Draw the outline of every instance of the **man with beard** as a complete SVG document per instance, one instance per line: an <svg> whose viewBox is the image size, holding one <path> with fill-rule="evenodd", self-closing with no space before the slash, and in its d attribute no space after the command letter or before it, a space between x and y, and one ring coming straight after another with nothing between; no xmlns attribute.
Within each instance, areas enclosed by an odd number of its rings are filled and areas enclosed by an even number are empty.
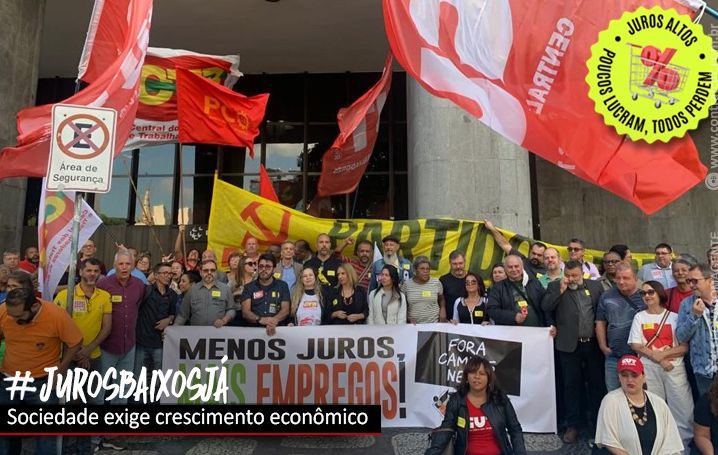
<svg viewBox="0 0 718 455"><path fill-rule="evenodd" d="M220 264L213 250L205 250L202 254L201 258L203 263L206 261L212 261L216 264ZM228 284L228 277L226 273L218 269L217 268L215 275L214 275L216 280L224 284Z"/></svg>
<svg viewBox="0 0 718 455"><path fill-rule="evenodd" d="M373 243L367 240L363 240L357 243L354 252L356 258L343 256L342 252L348 245L352 245L355 241L353 237L348 237L337 246L335 253L343 263L351 264L357 274L358 278L357 286L363 288L364 291L367 291L371 277L371 268L373 256Z"/></svg>
<svg viewBox="0 0 718 455"><path fill-rule="evenodd" d="M668 301L668 309L673 312L678 313L679 311L681 302L692 295L693 292L691 287L687 282L689 271L694 264L683 258L679 258L672 262L672 269L673 277L676 282L676 286L666 290Z"/></svg>
<svg viewBox="0 0 718 455"><path fill-rule="evenodd" d="M586 413L581 407L580 396L587 396L590 421L588 425L589 430L595 428L600 403L605 393L603 356L596 340L594 327L596 309L603 290L601 284L595 281L583 279L582 264L577 261L568 261L564 268L564 277L560 280L549 283L547 292L542 301L542 307L549 325L555 325L556 329L555 347L558 352L563 388L562 392L567 429L563 437L565 443L572 444L577 441L579 428ZM589 386L586 394L585 384Z"/></svg>
<svg viewBox="0 0 718 455"><path fill-rule="evenodd" d="M286 323L290 308L290 295L288 286L286 282L274 278L273 273L276 263L272 254L265 254L259 257L258 279L245 285L241 298L241 314L248 326L265 327L268 336L273 336L276 332L276 327Z"/></svg>
<svg viewBox="0 0 718 455"><path fill-rule="evenodd" d="M24 260L19 263L19 268L27 272L32 274L37 270L39 263L39 252L37 247L28 247L25 251L25 256Z"/></svg>
<svg viewBox="0 0 718 455"><path fill-rule="evenodd" d="M440 277L440 281L443 287L445 303L450 310L458 298L462 297L466 297L466 288L465 279L468 272L466 269L465 256L463 252L456 250L450 253L449 257L450 267L450 272Z"/></svg>
<svg viewBox="0 0 718 455"><path fill-rule="evenodd" d="M372 274L368 292L370 292L378 287L377 277L385 265L393 265L398 271L400 284L413 277L412 267L410 261L398 255L400 248L400 243L398 238L393 235L388 235L382 239L383 249L383 258L376 261L372 267Z"/></svg>
<svg viewBox="0 0 718 455"><path fill-rule="evenodd" d="M504 267L508 278L495 284L489 292L487 311L490 318L498 325L512 325L532 327L540 327L545 326L545 319L541 304L545 291L536 278L530 275L525 285L523 284L524 274L522 257L515 255L509 255L504 258Z"/></svg>
<svg viewBox="0 0 718 455"><path fill-rule="evenodd" d="M202 262L200 269L202 281L194 284L183 298L179 314L175 317L174 325L182 325L189 321L190 326L212 326L220 328L226 325L235 318L236 312L232 293L227 284L217 281L217 262L210 259Z"/></svg>
<svg viewBox="0 0 718 455"><path fill-rule="evenodd" d="M58 405L58 398L53 392L44 400L40 399L41 391L47 383L47 368L57 367L56 374L64 375L82 345L83 336L66 311L51 303L37 299L31 288L22 287L10 291L4 304L0 306L0 338L4 338L6 342L5 356L0 370L4 376L15 376L16 372L28 372L34 379L32 390L26 390L22 398L16 392L12 400L9 388L13 382L3 381L0 385L0 405ZM35 453L52 454L57 452L57 437L37 437ZM9 437L0 437L0 454L12 453L21 447Z"/></svg>
<svg viewBox="0 0 718 455"><path fill-rule="evenodd" d="M554 248L546 248L543 255L546 268L546 274L539 274L538 279L544 288L547 288L550 283L556 281L561 281L564 277L563 263L561 261L558 251Z"/></svg>
<svg viewBox="0 0 718 455"><path fill-rule="evenodd" d="M691 287L694 294L684 300L681 304L676 325L676 337L679 343L689 343L690 362L694 372L699 396L706 394L712 383L718 370L718 345L717 341L718 337L718 297L711 269L707 264L698 264L691 267L686 281Z"/></svg>
<svg viewBox="0 0 718 455"><path fill-rule="evenodd" d="M596 336L599 346L605 357L605 380L607 391L618 389L620 385L616 368L618 360L621 356L634 353L628 344L628 339L632 323L635 315L646 308L645 304L638 291L636 275L631 266L625 263L619 263L616 267L615 281L616 287L610 289L601 295L596 312L596 324L595 328Z"/></svg>
<svg viewBox="0 0 718 455"><path fill-rule="evenodd" d="M528 258L514 248L504 236L498 230L491 221L485 220L484 225L491 234L496 244L503 250L506 255L512 255L519 256L524 263L523 269L537 278L539 274L545 275L547 270L543 260L543 256L546 249L546 245L540 242L536 242L530 245Z"/></svg>
<svg viewBox="0 0 718 455"><path fill-rule="evenodd" d="M337 269L342 262L332 254L331 245L331 239L326 233L322 233L317 238L316 245L317 251L316 255L306 262L304 266L313 268L317 273L317 278L322 286L336 288L338 283L337 276Z"/></svg>

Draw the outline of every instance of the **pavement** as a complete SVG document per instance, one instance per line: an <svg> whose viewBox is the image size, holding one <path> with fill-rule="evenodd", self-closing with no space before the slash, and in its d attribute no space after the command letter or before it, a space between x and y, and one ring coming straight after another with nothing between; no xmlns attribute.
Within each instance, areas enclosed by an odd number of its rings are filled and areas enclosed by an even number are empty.
<svg viewBox="0 0 718 455"><path fill-rule="evenodd" d="M121 451L105 449L99 451L97 455L175 455L179 454L196 455L304 455L312 454L353 455L383 454L406 455L423 454L428 446L428 429L414 428L388 428L383 430L381 436L326 437L256 437L252 438L218 437L125 437L116 438L127 445L127 450ZM551 434L524 434L528 454L555 455L589 455L590 449L586 439L580 439L576 444L568 445L563 444L559 436ZM26 439L23 449L23 455L32 453L32 439Z"/></svg>

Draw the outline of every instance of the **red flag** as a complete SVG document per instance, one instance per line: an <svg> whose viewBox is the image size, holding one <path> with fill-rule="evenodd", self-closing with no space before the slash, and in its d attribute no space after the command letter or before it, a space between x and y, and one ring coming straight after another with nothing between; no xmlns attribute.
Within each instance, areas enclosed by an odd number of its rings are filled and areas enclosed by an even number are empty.
<svg viewBox="0 0 718 455"><path fill-rule="evenodd" d="M259 193L261 197L280 203L278 197L274 189L273 185L263 164L260 164L259 170L260 174L259 187Z"/></svg>
<svg viewBox="0 0 718 455"><path fill-rule="evenodd" d="M109 63L103 59L103 72L86 88L63 101L63 103L93 107L104 107L116 109L118 113L114 149L115 156L120 153L132 127L137 108L139 76L148 44L152 7L152 0L123 0L116 3L125 5L124 9L114 8L104 9L97 26L98 31L107 27L121 29L116 38L121 40L117 46L120 50ZM3 149L0 153L0 178L23 176L33 176L37 177L45 175L49 154L52 104L20 110L17 117L18 139L17 146Z"/></svg>
<svg viewBox="0 0 718 455"><path fill-rule="evenodd" d="M594 110L594 103L588 97L584 80L588 70L585 64L599 32L624 11L652 5L675 8L681 13L692 12L679 2L671 0L619 0L610 2L563 0L544 2L539 9L533 0L481 0L473 2L450 2L439 0L383 0L386 31L393 53L404 68L432 94L449 99L510 140L579 177L602 187L633 203L650 215L679 197L705 177L706 169L700 161L695 145L689 136L666 143L633 142L617 135Z"/></svg>
<svg viewBox="0 0 718 455"><path fill-rule="evenodd" d="M179 123L179 140L183 143L206 143L250 148L250 157L253 157L253 140L259 133L259 126L264 116L269 94L262 94L248 97L235 92L228 88L199 76L184 68L177 68L177 107Z"/></svg>
<svg viewBox="0 0 718 455"><path fill-rule="evenodd" d="M337 115L340 133L330 149L326 151L322 159L322 171L318 184L318 196L322 197L331 195L351 193L356 189L365 171L371 156L378 134L380 116L391 85L392 69L392 56L388 53L381 78L372 88L358 99L349 107L340 109Z"/></svg>

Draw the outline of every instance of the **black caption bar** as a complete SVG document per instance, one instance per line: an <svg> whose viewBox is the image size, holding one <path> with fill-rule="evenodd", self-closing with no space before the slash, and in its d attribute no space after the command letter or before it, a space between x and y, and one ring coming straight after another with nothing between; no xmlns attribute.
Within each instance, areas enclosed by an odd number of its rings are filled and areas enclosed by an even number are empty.
<svg viewBox="0 0 718 455"><path fill-rule="evenodd" d="M46 406L4 405L0 407L0 436L68 435L221 435L243 436L272 435L376 435L381 433L381 405L144 405L106 406L50 405Z"/></svg>

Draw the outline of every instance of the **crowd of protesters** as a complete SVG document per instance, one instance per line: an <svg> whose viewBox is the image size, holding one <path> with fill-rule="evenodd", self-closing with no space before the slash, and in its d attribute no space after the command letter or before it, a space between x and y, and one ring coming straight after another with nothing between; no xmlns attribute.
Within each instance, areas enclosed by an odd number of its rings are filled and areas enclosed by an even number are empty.
<svg viewBox="0 0 718 455"><path fill-rule="evenodd" d="M112 367L136 372L162 368L163 331L170 325L263 327L271 337L280 326L348 324L412 324L435 323L545 327L554 339L559 422L565 444L575 444L581 432L608 453L691 453L713 454L718 441L718 318L715 274L718 270L718 251L709 249L705 263L688 254L676 255L666 242L655 246L655 261L635 270L629 247L615 244L603 256L599 267L584 258L584 242L574 237L568 243L568 260L563 263L557 250L538 242L530 246L528 257L518 252L488 220L484 225L506 255L485 280L467 268L464 251L449 254L450 271L438 279L431 276L431 261L426 257L402 258L400 240L392 234L382 239L382 257L374 260L374 245L366 240L343 239L333 251L327 233L316 237L314 254L307 240L287 241L260 253L258 240L249 237L241 248L227 257L228 272L222 272L214 251L193 249L182 254L181 230L173 254L154 263L150 254L119 244L110 269L98 258L91 239L82 247L78 259L78 277L71 300L72 316L62 310L68 302L67 276L61 282L53 303L40 299L37 291L38 248L28 248L22 261L16 251L5 251L0 271L0 332L3 338L1 371L8 374L25 369L42 382L45 367L80 368L105 372ZM494 381L487 364L476 361L450 408L471 417L499 412L489 406L506 407L504 397L485 384ZM523 443L510 434L517 424L505 415L500 425L509 427L509 438L500 429L491 451L469 451L465 453L523 453ZM461 429L462 447L476 447L472 417L468 434ZM104 447L122 449L122 444L110 438L92 441ZM37 438L44 449L52 448L52 438ZM0 386L0 404L9 402L9 394ZM76 440L79 453L89 447L88 440ZM24 397L27 403L40 402L32 392ZM1 439L0 453L7 453L7 440ZM447 440L440 435L431 453ZM353 257L343 256L347 246L353 246ZM441 425L459 432L453 421ZM38 338L44 347L37 353Z"/></svg>

